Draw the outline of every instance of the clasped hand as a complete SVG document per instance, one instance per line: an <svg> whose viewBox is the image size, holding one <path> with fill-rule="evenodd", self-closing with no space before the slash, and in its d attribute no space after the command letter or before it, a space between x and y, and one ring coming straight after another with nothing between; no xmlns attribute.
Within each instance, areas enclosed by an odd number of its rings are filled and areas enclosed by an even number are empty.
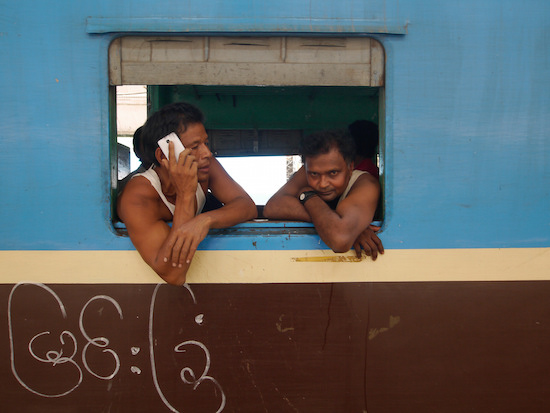
<svg viewBox="0 0 550 413"><path fill-rule="evenodd" d="M182 267L185 263L189 265L200 243L207 235L210 228L208 218L201 214L184 223L173 229L165 246L164 253L164 262L171 262L173 267Z"/></svg>
<svg viewBox="0 0 550 413"><path fill-rule="evenodd" d="M354 243L354 247L356 254L357 258L361 258L362 254L362 250L364 250L367 256L371 256L373 261L377 260L378 253L383 254L384 252L383 244L376 234L380 229L380 227L372 225L369 225L358 237Z"/></svg>

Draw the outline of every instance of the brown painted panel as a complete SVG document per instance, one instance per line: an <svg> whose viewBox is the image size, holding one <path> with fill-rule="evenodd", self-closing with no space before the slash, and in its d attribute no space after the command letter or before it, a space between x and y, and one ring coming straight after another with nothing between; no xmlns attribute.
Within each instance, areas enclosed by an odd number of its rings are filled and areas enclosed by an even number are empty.
<svg viewBox="0 0 550 413"><path fill-rule="evenodd" d="M328 284L192 285L189 289L163 285L0 285L2 308L0 352L2 411L47 412L305 412L527 412L545 411L550 405L550 282L546 282L454 283L362 283Z"/></svg>

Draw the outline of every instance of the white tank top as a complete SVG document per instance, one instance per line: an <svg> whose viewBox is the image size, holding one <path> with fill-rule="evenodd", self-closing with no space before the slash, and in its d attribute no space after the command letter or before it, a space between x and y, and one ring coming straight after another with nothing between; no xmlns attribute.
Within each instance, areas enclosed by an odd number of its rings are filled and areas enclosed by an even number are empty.
<svg viewBox="0 0 550 413"><path fill-rule="evenodd" d="M369 172L358 170L353 170L348 185L345 190L340 197L340 198L337 205L338 206L341 201L344 200L350 191L352 187L358 178L362 175Z"/></svg>
<svg viewBox="0 0 550 413"><path fill-rule="evenodd" d="M169 209L173 216L175 209L175 205L169 202L162 191L160 179L155 171L152 166L145 172L134 175L132 179L138 176L142 176L149 180L149 181L153 187L157 192L159 196L164 203ZM206 197L202 188L198 183L196 192L197 208L195 215L201 214L203 208L206 201Z"/></svg>

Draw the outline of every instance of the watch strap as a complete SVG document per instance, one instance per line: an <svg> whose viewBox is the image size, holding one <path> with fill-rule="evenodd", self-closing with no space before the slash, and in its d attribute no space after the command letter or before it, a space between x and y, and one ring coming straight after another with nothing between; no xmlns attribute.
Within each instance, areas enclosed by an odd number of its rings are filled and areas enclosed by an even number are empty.
<svg viewBox="0 0 550 413"><path fill-rule="evenodd" d="M314 196L317 196L317 193L314 191L304 191L299 195L299 199L302 205L304 205L307 200Z"/></svg>

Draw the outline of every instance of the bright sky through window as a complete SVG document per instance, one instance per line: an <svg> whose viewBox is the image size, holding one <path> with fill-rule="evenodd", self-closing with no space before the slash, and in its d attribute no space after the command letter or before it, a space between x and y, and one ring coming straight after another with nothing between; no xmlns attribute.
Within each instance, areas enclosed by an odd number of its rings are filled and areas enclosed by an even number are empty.
<svg viewBox="0 0 550 413"><path fill-rule="evenodd" d="M287 162L289 161L287 156L258 156L256 157L221 157L217 158L232 178L242 186L252 198L257 205L264 205L267 201L287 180ZM293 171L297 170L300 166L299 157L290 157L294 160L293 165Z"/></svg>

